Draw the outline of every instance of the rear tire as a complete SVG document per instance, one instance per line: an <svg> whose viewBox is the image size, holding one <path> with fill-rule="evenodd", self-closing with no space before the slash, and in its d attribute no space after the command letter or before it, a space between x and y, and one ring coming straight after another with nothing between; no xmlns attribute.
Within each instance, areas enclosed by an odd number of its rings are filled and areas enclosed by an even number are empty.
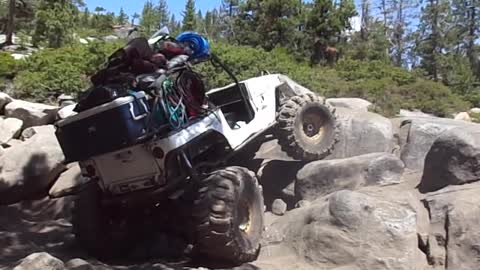
<svg viewBox="0 0 480 270"><path fill-rule="evenodd" d="M97 258L102 259L107 259L120 258L129 251L129 246L133 244L128 237L128 231L125 220L112 218L112 210L101 206L101 191L97 184L92 184L75 197L74 205L72 211L72 219L73 231L77 241L88 253Z"/></svg>
<svg viewBox="0 0 480 270"><path fill-rule="evenodd" d="M339 130L334 110L316 95L312 93L292 97L281 106L277 118L277 125L275 129L275 136L278 140L278 142L284 152L291 157L297 160L312 161L322 159L331 154L336 144L339 140Z"/></svg>
<svg viewBox="0 0 480 270"><path fill-rule="evenodd" d="M232 263L238 265L253 261L258 257L264 224L264 201L261 188L254 173L242 167L230 167L214 172L202 182L203 186L198 190L198 198L195 202L193 211L196 222L195 251L197 255L218 261Z"/></svg>

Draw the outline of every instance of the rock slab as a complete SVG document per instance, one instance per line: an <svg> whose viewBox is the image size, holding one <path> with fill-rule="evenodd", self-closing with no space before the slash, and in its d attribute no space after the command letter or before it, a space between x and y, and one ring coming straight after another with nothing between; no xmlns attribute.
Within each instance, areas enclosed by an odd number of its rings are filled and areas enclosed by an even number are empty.
<svg viewBox="0 0 480 270"><path fill-rule="evenodd" d="M54 123L56 115L58 108L56 107L38 103L34 103L25 101L18 100L14 100L5 106L5 116L15 118L22 120L24 123L24 128L35 126L48 125Z"/></svg>
<svg viewBox="0 0 480 270"><path fill-rule="evenodd" d="M451 186L436 192L427 195L425 202L430 212L431 220L430 250L428 250L430 263L443 269L448 265L448 269L463 270L478 269L480 252L480 232L477 225L480 224L480 196L478 196L480 189L480 183L477 182L463 186Z"/></svg>
<svg viewBox="0 0 480 270"><path fill-rule="evenodd" d="M480 127L476 124L470 123L463 121L457 121L452 119L432 118L412 118L408 119L404 119L401 129L405 131L401 133L406 134L406 138L403 138L406 144L402 147L401 154L401 158L404 162L407 168L413 170L423 170L426 156L435 141L440 135L446 131L457 128L461 129L474 126Z"/></svg>
<svg viewBox="0 0 480 270"><path fill-rule="evenodd" d="M281 235L285 235L283 240L278 244L264 247L259 261L275 261L274 252L282 251L282 256L294 254L298 258L290 258L290 264L294 262L303 266L299 269L355 269L364 270L371 269L402 270L421 269L426 263L426 259L419 259L417 246L418 242L416 230L416 216L414 212L400 205L368 196L360 193L349 191L341 191L333 194L327 199L321 199L314 202L311 206L297 209L288 213L272 225L272 231L277 231ZM280 264L278 268L270 269L282 269Z"/></svg>
<svg viewBox="0 0 480 270"><path fill-rule="evenodd" d="M51 184L65 168L63 164L64 156L62 151L54 134L54 127L49 125L49 128L45 128L43 132L37 134L21 144L8 148L0 158L0 204L11 204L25 200L31 200L48 195L48 189Z"/></svg>
<svg viewBox="0 0 480 270"><path fill-rule="evenodd" d="M392 154L384 153L373 153L356 157L336 160L325 160L313 162L308 164L297 173L297 179L295 189L296 196L301 199L310 201L334 192L346 189L351 190L355 190L365 186L384 185L396 184L401 181L401 177L404 171L404 164L400 159Z"/></svg>
<svg viewBox="0 0 480 270"><path fill-rule="evenodd" d="M47 253L43 252L41 253L34 253L23 259L21 263L12 270L64 270L64 263L60 260L54 257Z"/></svg>
<svg viewBox="0 0 480 270"><path fill-rule="evenodd" d="M438 190L450 185L460 185L480 180L480 125L479 128L459 129L452 129L440 135L431 148L426 157L423 177L419 187L420 191L424 193Z"/></svg>
<svg viewBox="0 0 480 270"><path fill-rule="evenodd" d="M2 145L8 143L11 139L15 139L19 137L23 125L23 121L15 118L8 118L4 119L0 118L0 144Z"/></svg>
<svg viewBox="0 0 480 270"><path fill-rule="evenodd" d="M394 131L392 123L389 119L374 113L350 110L349 109L337 108L337 121L339 122L340 134L340 141L337 143L333 152L327 159L335 159L352 157L370 153L383 152L391 153L394 146Z"/></svg>
<svg viewBox="0 0 480 270"><path fill-rule="evenodd" d="M372 103L366 100L359 98L331 98L326 100L327 104L333 107L339 108L343 108L367 112Z"/></svg>

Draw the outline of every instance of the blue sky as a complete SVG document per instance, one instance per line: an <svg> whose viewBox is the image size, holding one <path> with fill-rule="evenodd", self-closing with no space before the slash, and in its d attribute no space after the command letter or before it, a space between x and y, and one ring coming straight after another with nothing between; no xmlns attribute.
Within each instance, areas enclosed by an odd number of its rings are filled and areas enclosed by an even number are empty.
<svg viewBox="0 0 480 270"><path fill-rule="evenodd" d="M96 6L100 6L104 8L108 11L118 13L118 12L122 6L126 12L129 16L136 12L140 14L144 4L147 1L125 0L84 0L90 10L94 10ZM186 0L167 0L170 11L174 13L177 19L181 18L182 10L183 12L185 6ZM201 8L202 12L212 9L221 5L221 0L196 0L196 6L197 10ZM156 0L152 0L155 4Z"/></svg>

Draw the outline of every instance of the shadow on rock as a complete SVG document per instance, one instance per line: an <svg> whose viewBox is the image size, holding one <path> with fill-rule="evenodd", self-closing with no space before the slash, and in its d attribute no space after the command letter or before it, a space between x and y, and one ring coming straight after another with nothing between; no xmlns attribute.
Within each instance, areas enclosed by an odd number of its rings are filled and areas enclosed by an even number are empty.
<svg viewBox="0 0 480 270"><path fill-rule="evenodd" d="M277 199L283 199L287 204L289 209L293 208L297 201L294 193L293 186L295 182L297 173L300 169L304 167L306 163L302 161L287 161L273 160L271 161L264 161L258 171L258 176L260 183L263 187L265 203L268 210L271 210L272 203Z"/></svg>
<svg viewBox="0 0 480 270"><path fill-rule="evenodd" d="M38 153L30 156L27 162L21 162L20 165L24 164L21 171L11 170L20 164L15 164L15 160L7 161L5 160L0 166L0 205L6 205L15 203L26 200L37 200L46 196L53 180L65 169L64 165L55 161L52 162L47 154Z"/></svg>
<svg viewBox="0 0 480 270"><path fill-rule="evenodd" d="M71 232L71 226L69 221L63 217L65 212L64 209L68 201L64 199L55 201L46 200L25 202L9 206L4 206L0 207L0 241L2 245L0 252L0 267L12 267L12 264L29 255L36 252L47 252L63 260L74 258L68 254L76 254L77 257L83 255L75 246Z"/></svg>

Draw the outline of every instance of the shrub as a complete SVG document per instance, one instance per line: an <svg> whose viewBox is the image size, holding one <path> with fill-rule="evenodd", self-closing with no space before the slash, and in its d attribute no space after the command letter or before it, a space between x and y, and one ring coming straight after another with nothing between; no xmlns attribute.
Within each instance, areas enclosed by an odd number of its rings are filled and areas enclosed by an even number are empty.
<svg viewBox="0 0 480 270"><path fill-rule="evenodd" d="M480 123L480 113L471 113L470 115L472 119L473 122Z"/></svg>
<svg viewBox="0 0 480 270"><path fill-rule="evenodd" d="M14 75L17 71L17 62L9 53L0 51L0 77L9 78L13 77Z"/></svg>
<svg viewBox="0 0 480 270"><path fill-rule="evenodd" d="M409 109L409 110L418 109L426 113L430 113L438 116L445 117L459 111L466 111L470 106L469 102L465 101L457 95L452 93L449 88L440 83L427 80L419 80L413 84L402 86L400 89L400 94L402 97L402 108Z"/></svg>
<svg viewBox="0 0 480 270"><path fill-rule="evenodd" d="M114 43L107 43L99 42L86 45L77 44L64 47L57 49L44 49L23 60L20 65L22 71L17 75L14 81L15 87L15 97L38 101L44 101L51 100L62 93L72 94L75 95L89 86L89 76L93 74L105 60L119 45Z"/></svg>
<svg viewBox="0 0 480 270"><path fill-rule="evenodd" d="M353 81L373 79L389 79L393 82L399 85L403 85L415 82L415 74L404 69L403 68L395 67L383 61L376 60L372 61L364 61L348 59L341 59L336 68L339 73L341 77L349 81Z"/></svg>

